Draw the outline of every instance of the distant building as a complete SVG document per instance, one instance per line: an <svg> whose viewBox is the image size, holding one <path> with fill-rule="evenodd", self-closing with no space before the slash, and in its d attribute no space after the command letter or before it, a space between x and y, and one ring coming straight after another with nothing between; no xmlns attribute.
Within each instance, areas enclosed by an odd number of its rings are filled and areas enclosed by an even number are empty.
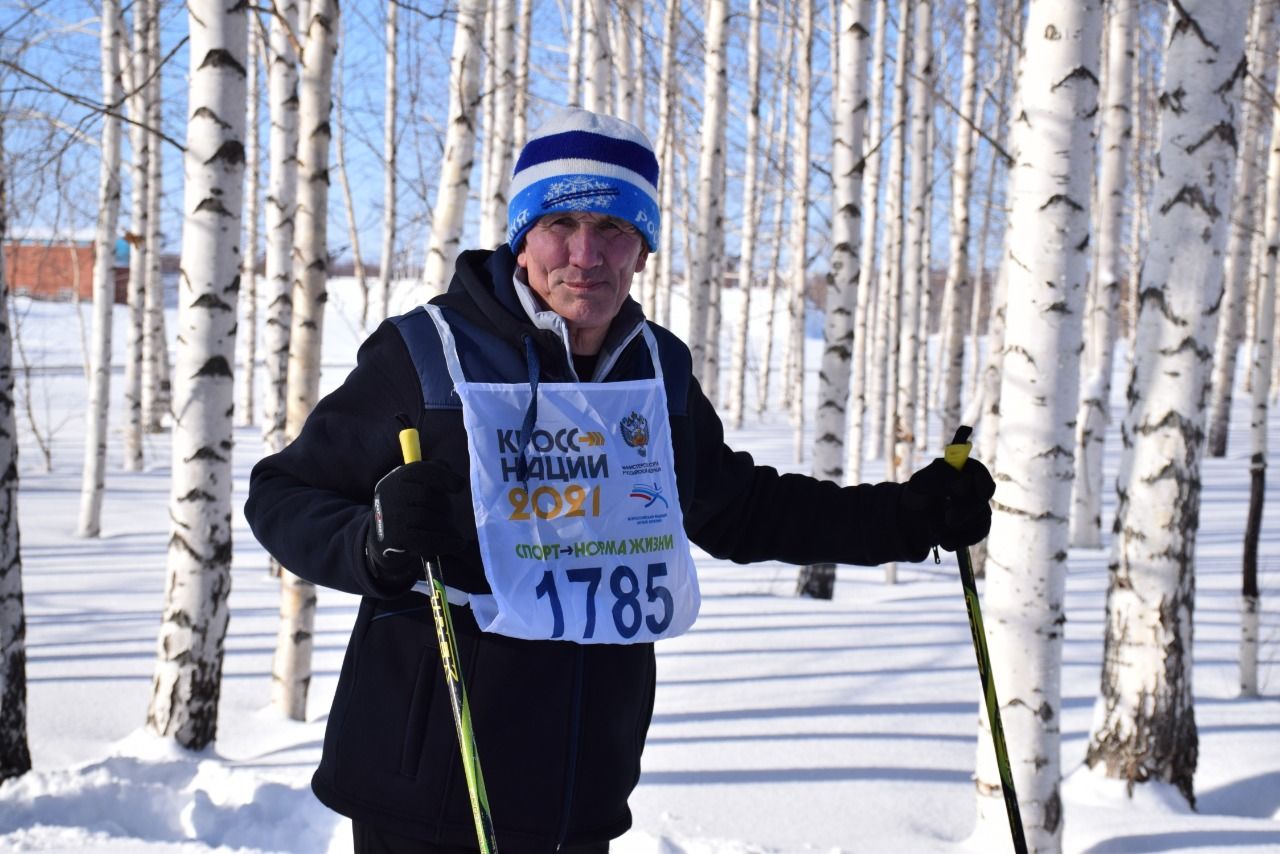
<svg viewBox="0 0 1280 854"><path fill-rule="evenodd" d="M10 293L46 300L70 300L76 298L87 301L92 299L94 260L93 241L78 240L38 241L28 240L4 243L5 281ZM123 238L118 240L113 252L114 300L118 305L127 302L127 290L129 257L128 244ZM177 267L177 258L165 254L161 259L162 278L168 290L169 281Z"/></svg>

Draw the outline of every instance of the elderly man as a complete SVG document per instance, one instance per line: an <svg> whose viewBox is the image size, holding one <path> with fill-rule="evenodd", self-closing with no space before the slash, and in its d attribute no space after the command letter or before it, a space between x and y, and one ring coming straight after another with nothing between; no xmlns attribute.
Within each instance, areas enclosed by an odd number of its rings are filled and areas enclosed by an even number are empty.
<svg viewBox="0 0 1280 854"><path fill-rule="evenodd" d="M570 109L549 122L523 149L512 178L507 245L462 253L446 294L380 326L360 348L356 367L342 385L318 404L295 443L254 467L246 510L253 531L270 552L301 577L362 596L312 786L323 803L352 818L357 852L474 851L475 834L427 598L414 590L426 556L440 557L499 847L506 852L601 852L632 823L626 800L637 782L655 691L654 643L689 629L698 613L699 595L690 542L722 560L863 564L922 559L937 544L955 549L986 536L993 485L984 467L972 460L958 473L938 460L907 482L844 487L760 465L725 445L720 419L693 376L689 351L673 334L647 320L628 294L633 277L658 249L657 165L650 143L637 128L611 117ZM403 465L396 434L404 424L420 429L424 460Z"/></svg>

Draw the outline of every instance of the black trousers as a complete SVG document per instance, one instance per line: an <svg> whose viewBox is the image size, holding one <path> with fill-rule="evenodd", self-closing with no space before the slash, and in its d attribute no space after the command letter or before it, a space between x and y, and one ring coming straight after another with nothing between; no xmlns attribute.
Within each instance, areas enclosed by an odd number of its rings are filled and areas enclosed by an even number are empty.
<svg viewBox="0 0 1280 854"><path fill-rule="evenodd" d="M364 823L353 821L352 826L354 845L354 854L476 854L478 849L474 847L442 846L390 833ZM608 854L609 842L604 842L562 847L559 854Z"/></svg>

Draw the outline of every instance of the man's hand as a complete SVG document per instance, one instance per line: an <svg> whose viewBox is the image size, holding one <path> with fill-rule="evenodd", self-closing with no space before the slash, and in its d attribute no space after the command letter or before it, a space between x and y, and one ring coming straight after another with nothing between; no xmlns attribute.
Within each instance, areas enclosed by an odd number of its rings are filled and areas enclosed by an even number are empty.
<svg viewBox="0 0 1280 854"><path fill-rule="evenodd" d="M463 480L437 461L418 461L399 466L383 477L375 486L372 515L366 545L366 551L373 575L381 582L402 584L420 573L422 558L459 551L465 545L449 522L450 495L459 492L464 484Z"/></svg>
<svg viewBox="0 0 1280 854"><path fill-rule="evenodd" d="M918 541L927 540L927 546L939 545L950 552L980 542L989 533L992 514L989 502L994 493L995 484L987 468L975 459L968 459L961 470L955 469L940 457L911 476L903 491L901 507L907 525Z"/></svg>

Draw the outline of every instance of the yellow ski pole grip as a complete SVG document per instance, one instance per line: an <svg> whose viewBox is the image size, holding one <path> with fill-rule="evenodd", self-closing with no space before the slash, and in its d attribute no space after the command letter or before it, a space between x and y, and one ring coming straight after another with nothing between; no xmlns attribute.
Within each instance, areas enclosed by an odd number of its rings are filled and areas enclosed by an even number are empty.
<svg viewBox="0 0 1280 854"><path fill-rule="evenodd" d="M964 465L970 454L972 447L970 440L972 429L967 426L961 425L957 430L951 443L944 448L943 456L946 462L958 471L963 469Z"/></svg>
<svg viewBox="0 0 1280 854"><path fill-rule="evenodd" d="M404 462L408 463L421 461L422 455L419 434L417 428L405 428L400 431L398 435Z"/></svg>

